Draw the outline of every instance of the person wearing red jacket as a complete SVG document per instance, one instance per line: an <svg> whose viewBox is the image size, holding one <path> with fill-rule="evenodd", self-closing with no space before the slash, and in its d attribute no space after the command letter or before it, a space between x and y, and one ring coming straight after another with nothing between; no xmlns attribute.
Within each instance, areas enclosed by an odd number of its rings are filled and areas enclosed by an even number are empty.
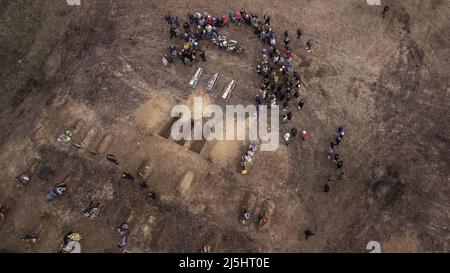
<svg viewBox="0 0 450 273"><path fill-rule="evenodd" d="M237 23L241 24L242 16L241 17L241 12L239 11L238 10L235 14L235 19L239 22Z"/></svg>
<svg viewBox="0 0 450 273"><path fill-rule="evenodd" d="M229 17L225 15L224 17L223 15L223 22L224 26L225 26L229 27L229 23L230 21Z"/></svg>
<svg viewBox="0 0 450 273"><path fill-rule="evenodd" d="M303 131L301 136L303 141L305 141L309 138L309 134L305 131Z"/></svg>

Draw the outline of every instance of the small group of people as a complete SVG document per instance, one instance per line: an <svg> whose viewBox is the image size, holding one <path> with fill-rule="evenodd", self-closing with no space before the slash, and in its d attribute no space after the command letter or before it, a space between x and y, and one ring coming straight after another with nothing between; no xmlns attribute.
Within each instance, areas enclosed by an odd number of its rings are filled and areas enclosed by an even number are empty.
<svg viewBox="0 0 450 273"><path fill-rule="evenodd" d="M249 145L244 156L243 155L241 163L242 169L241 174L245 175L249 173L249 167L253 161L253 155L254 157L256 150L257 152L257 145L255 144L249 144Z"/></svg>
<svg viewBox="0 0 450 273"><path fill-rule="evenodd" d="M62 245L61 250L62 253L81 253L81 246L80 242L82 238L80 234L76 232L71 231L64 236ZM119 239L117 245L119 248L123 248L127 245L128 239L130 232L130 228L128 223L122 223L118 228L117 226L117 231L119 235ZM22 239L30 243L34 243L38 240L38 236L35 234L31 234L26 236Z"/></svg>
<svg viewBox="0 0 450 273"><path fill-rule="evenodd" d="M147 193L147 198L151 200L152 201L156 201L158 198L158 194L155 192L151 191ZM148 186L146 181L142 181L144 182L139 183L139 186L143 189L148 189Z"/></svg>
<svg viewBox="0 0 450 273"><path fill-rule="evenodd" d="M62 253L81 253L81 246L80 242L82 238L80 234L76 232L71 231L64 236L62 245L61 250ZM117 231L119 235L119 239L117 245L119 248L123 248L127 245L128 239L130 232L130 228L128 223L122 223L118 228L117 226ZM32 243L35 243L39 237L35 234L27 235L22 240Z"/></svg>
<svg viewBox="0 0 450 273"><path fill-rule="evenodd" d="M341 169L343 165L343 161L341 159L340 161L340 156L339 154L335 152L335 147L337 147L341 142L342 141L345 134L345 131L343 126L339 126L337 130L338 134L339 134L335 139L335 140L330 143L330 147L328 148L327 157L328 160L332 160L335 164L336 163L338 169Z"/></svg>
<svg viewBox="0 0 450 273"><path fill-rule="evenodd" d="M253 25L255 34L264 42L271 45L271 46L276 48L276 38L273 30L270 24L272 18L267 14L264 15L263 18L259 18L256 14L252 13L251 15L246 14L247 21L249 25ZM290 52L290 44L291 40L287 29L284 33L283 41L285 50ZM312 48L312 40L308 38L306 45L308 52L310 52ZM297 40L299 40L304 34L302 29L297 28Z"/></svg>
<svg viewBox="0 0 450 273"><path fill-rule="evenodd" d="M80 246L81 234L73 232L68 232L64 237L64 243L61 249L62 253L81 253L81 244ZM118 243L118 247L122 248L126 246L128 240L129 230L129 226L127 223L123 223L116 229L120 235ZM96 214L99 210L100 205L100 201L97 199L92 199L89 204L87 208L83 212L83 216L86 218L90 218ZM52 190L47 193L47 200L52 201L55 197L63 196L66 190L66 183L61 183L54 186ZM25 235L21 240L31 243L36 243L38 239L37 234L33 234ZM118 165L119 161L115 155L111 154L107 154L106 159L114 164ZM23 184L27 184L29 181L29 177L24 174L17 178L18 181ZM134 176L127 172L123 172L122 179L134 180ZM155 201L158 195L154 192L150 192L147 197ZM143 184L147 188L146 182L143 182L139 185Z"/></svg>
<svg viewBox="0 0 450 273"><path fill-rule="evenodd" d="M37 243L39 238L37 234L35 233L30 233L32 234L27 234L22 237L22 241L26 242L27 243L33 244Z"/></svg>
<svg viewBox="0 0 450 273"><path fill-rule="evenodd" d="M135 181L135 176L134 176L130 173L128 171L124 171L123 173L122 171L121 178L122 180ZM158 195L157 193L153 191L149 191L146 195L147 198L151 201L155 201L158 199ZM146 190L148 189L148 185L146 181L143 181L138 184L140 188ZM139 175L138 173L138 177L140 177ZM108 160L110 161L109 158ZM116 159L117 161L117 158Z"/></svg>
<svg viewBox="0 0 450 273"><path fill-rule="evenodd" d="M166 52L163 56L163 65L167 67L174 62L174 58L179 57L182 63L186 65L188 62L192 64L197 61L197 54L205 63L207 60L205 51L200 49L196 40L189 39L189 41L185 42L182 46L180 50L173 44L167 48Z"/></svg>
<svg viewBox="0 0 450 273"><path fill-rule="evenodd" d="M290 143L291 137L297 137L298 134L302 140L303 141L304 141L308 140L309 136L309 134L304 129L299 135L299 131L297 128L293 127L289 132L285 133L284 137L283 135L284 143L287 147Z"/></svg>
<svg viewBox="0 0 450 273"><path fill-rule="evenodd" d="M337 153L336 148L341 142L343 139L345 134L345 130L343 126L338 126L337 131L338 135L333 142L331 142L326 155L327 159L337 165L336 166L336 167L339 171L338 178L339 180L343 179L345 174L344 170L342 170L343 166L343 161L339 153ZM331 177L329 177L327 182L324 187L324 192L329 192L331 184L336 180L332 175Z"/></svg>
<svg viewBox="0 0 450 273"><path fill-rule="evenodd" d="M76 232L71 231L64 236L63 240L63 244L61 248L61 253L81 253L81 246L80 242L82 238L80 234ZM117 245L119 248L123 248L127 245L128 239L130 232L130 228L128 223L122 223L118 228L117 226L117 231L119 235L119 239ZM38 237L35 233L30 235L26 235L23 240L28 242L33 243L37 241Z"/></svg>
<svg viewBox="0 0 450 273"><path fill-rule="evenodd" d="M247 224L252 218L252 213L246 209L242 211L241 219L241 223L243 224ZM264 213L260 213L257 218L258 218L258 224L261 226L265 226L269 221L268 215Z"/></svg>

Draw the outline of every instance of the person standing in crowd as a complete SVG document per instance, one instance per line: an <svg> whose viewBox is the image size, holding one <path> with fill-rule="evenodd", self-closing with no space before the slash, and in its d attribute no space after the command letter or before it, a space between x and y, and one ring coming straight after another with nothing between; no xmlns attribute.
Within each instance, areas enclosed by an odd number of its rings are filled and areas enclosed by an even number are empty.
<svg viewBox="0 0 450 273"><path fill-rule="evenodd" d="M305 101L305 100L302 96L300 99L297 107L300 112L304 107Z"/></svg>
<svg viewBox="0 0 450 273"><path fill-rule="evenodd" d="M297 40L301 38L303 34L303 32L299 27L297 30Z"/></svg>

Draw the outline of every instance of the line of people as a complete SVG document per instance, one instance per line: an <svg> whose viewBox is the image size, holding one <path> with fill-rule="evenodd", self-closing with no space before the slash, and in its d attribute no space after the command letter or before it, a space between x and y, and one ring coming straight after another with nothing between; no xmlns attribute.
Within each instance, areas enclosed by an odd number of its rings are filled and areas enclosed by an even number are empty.
<svg viewBox="0 0 450 273"><path fill-rule="evenodd" d="M344 163L342 159L340 154L336 151L337 146L341 143L343 139L345 134L345 130L343 126L339 126L337 129L338 136L336 137L334 141L331 142L329 147L327 151L327 155L326 156L328 160L333 162L336 166L339 172L338 176L338 180L342 180L344 177L345 173L343 169L343 165ZM337 180L332 176L330 176L327 182L324 187L324 192L329 192L330 190L330 186Z"/></svg>

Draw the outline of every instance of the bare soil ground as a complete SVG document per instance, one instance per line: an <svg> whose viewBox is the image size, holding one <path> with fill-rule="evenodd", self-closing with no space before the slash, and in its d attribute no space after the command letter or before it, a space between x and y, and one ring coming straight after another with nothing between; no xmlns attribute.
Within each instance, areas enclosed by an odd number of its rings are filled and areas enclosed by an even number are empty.
<svg viewBox="0 0 450 273"><path fill-rule="evenodd" d="M82 233L82 252L118 252L116 226L127 221L132 228L127 250L131 252L198 252L206 242L217 252L365 252L368 241L379 241L384 252L448 252L450 248L449 164L450 138L449 112L450 102L450 2L445 0L381 1L391 7L388 16L381 19L382 6L368 6L364 0L327 1L323 0L283 1L188 1L100 0L84 1L81 7L70 7L62 0L34 1L0 1L0 205L6 208L5 221L0 224L0 250L15 252L57 252L64 233L73 230ZM304 30L306 36L293 42L295 67L300 71L306 84L301 94L307 99L305 109L300 113L294 109L294 120L282 128L282 133L294 126L308 131L311 137L307 142L296 141L273 152L258 153L250 176L241 176L237 171L238 161L245 146L244 142L175 143L162 133L170 122L170 110L175 104L191 102L194 95L200 95L208 102L225 105L217 96L231 78L239 82L228 104L251 104L261 81L253 70L263 45L248 26L232 26L223 31L240 42L247 51L244 59L216 50L204 41L208 62L185 67L177 60L175 67L163 68L161 55L171 43L163 16L169 12L185 20L186 13L206 10L215 16L242 8L261 15L268 11L278 38L286 28L293 35L298 26ZM346 137L338 149L344 161L345 179L332 185L329 193L322 192L328 176L337 176L338 171L324 156L340 124L346 126ZM245 226L239 224L239 209L249 193L257 197L253 212L258 213L267 202L275 205L268 227L260 230L255 223ZM147 180L150 189L141 189L137 182L120 181L120 174L126 170L134 174L144 160L150 160L152 169ZM68 184L67 195L52 202L45 201L45 192L62 180ZM56 138L67 129L74 129L74 140L83 142L83 150L56 142ZM101 201L100 213L94 219L84 219L82 212L94 197ZM222 76L214 94L204 94L203 88L207 78L218 71ZM186 85L199 64L206 70L196 91ZM18 186L14 178L27 169L33 171L30 186ZM39 230L40 242L31 246L20 241L22 235ZM118 167L105 160L105 153L113 153L122 161ZM47 182L37 176L45 166L52 170ZM314 50L309 55L304 48L307 37L314 40ZM154 202L145 197L148 190L156 191L160 198ZM303 232L307 228L316 234L306 241Z"/></svg>

